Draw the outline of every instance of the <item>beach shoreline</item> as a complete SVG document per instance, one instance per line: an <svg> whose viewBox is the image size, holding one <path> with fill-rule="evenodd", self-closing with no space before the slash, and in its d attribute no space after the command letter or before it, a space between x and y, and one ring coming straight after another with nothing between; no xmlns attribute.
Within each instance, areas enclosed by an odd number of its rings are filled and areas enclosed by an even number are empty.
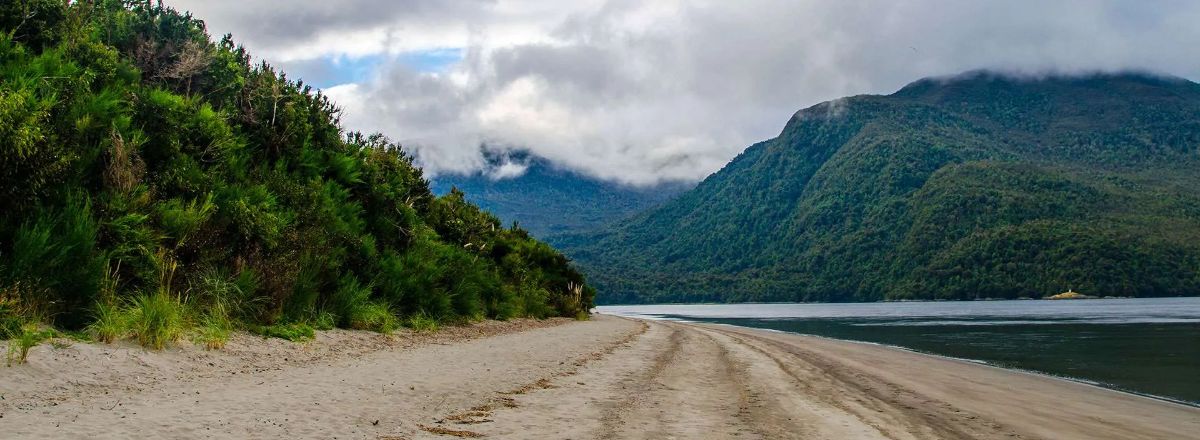
<svg viewBox="0 0 1200 440"><path fill-rule="evenodd" d="M1200 409L1200 402L1194 402L1121 388L1112 385L1083 378L1053 374L1040 371L1012 367L1001 365L985 360L939 354L886 343L839 338L814 334L789 332L782 330L739 326L731 324L706 323L711 325L732 327L739 329L749 329L784 334L791 334L811 338L848 343L882 347L927 356L976 365L980 365L1020 374L1024 374L1071 382L1103 389L1149 400L1190 408ZM703 321L679 321L689 323L704 323Z"/></svg>
<svg viewBox="0 0 1200 440"><path fill-rule="evenodd" d="M886 346L723 325L643 320L596 314L591 321L524 321L453 327L434 334L379 335L344 331L324 333L307 345L238 335L226 351L210 352L189 348L150 353L133 346L109 346L77 343L68 348L37 347L26 364L0 369L0 433L18 438L128 438L152 433L159 438L348 438L401 439L470 437L543 439L648 438L1057 438L1200 438L1200 408L1059 378Z"/></svg>

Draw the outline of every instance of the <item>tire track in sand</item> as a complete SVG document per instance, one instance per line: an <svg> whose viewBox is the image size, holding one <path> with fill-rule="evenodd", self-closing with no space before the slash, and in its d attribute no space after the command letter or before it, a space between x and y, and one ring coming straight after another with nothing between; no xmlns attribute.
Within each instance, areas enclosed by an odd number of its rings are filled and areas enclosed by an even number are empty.
<svg viewBox="0 0 1200 440"><path fill-rule="evenodd" d="M782 372L788 375L796 388L793 395L816 398L828 406L853 416L890 439L1020 439L1024 437L1002 425L983 416L962 411L944 402L924 396L893 383L844 365L832 359L794 345L759 336L707 327L707 331L723 335L733 343L741 345L767 358Z"/></svg>
<svg viewBox="0 0 1200 440"><path fill-rule="evenodd" d="M757 438L761 437L745 422L746 397L737 383L735 366L724 352L720 344L686 327L668 323L652 323L652 331L645 336L658 348L654 360L637 374L630 377L623 383L623 388L633 392L605 408L600 419L600 429L595 437L603 439L722 438Z"/></svg>

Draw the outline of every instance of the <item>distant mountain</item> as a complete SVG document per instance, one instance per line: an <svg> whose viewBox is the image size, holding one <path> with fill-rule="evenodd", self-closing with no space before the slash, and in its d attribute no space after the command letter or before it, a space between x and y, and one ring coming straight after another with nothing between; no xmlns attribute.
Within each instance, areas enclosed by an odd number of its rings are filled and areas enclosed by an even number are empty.
<svg viewBox="0 0 1200 440"><path fill-rule="evenodd" d="M486 152L487 165L483 170L467 175L441 175L432 179L431 187L436 194L444 194L456 187L465 193L467 200L496 215L507 224L515 222L535 236L552 241L559 235L586 232L658 205L691 188L693 183L669 182L647 187L637 187L606 181L552 164L547 160L522 151L501 153Z"/></svg>
<svg viewBox="0 0 1200 440"><path fill-rule="evenodd" d="M820 104L795 113L778 137L750 146L723 169L671 201L598 233L574 235L557 241L598 286L601 302L724 301L843 301L1041 297L1070 289L1098 296L1200 295L1200 85L1183 79L1131 73L1023 78L975 71L955 77L920 80L888 96L856 96Z"/></svg>

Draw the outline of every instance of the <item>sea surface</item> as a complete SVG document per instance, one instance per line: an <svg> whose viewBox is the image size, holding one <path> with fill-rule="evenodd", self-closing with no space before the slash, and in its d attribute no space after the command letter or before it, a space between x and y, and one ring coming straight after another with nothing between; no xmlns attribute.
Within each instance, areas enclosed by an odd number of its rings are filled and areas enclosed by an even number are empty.
<svg viewBox="0 0 1200 440"><path fill-rule="evenodd" d="M892 345L926 353L978 361L998 366L1037 372L1200 406L1200 298L1144 298L1130 299L859 303L847 304L742 304L609 306L597 307L601 313L645 318L709 322Z"/></svg>

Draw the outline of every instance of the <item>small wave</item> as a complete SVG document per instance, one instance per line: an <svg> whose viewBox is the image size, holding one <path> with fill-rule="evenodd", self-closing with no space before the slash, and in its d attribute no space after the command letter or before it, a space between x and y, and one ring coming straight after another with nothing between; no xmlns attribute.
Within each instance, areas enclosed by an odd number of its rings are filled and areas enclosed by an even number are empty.
<svg viewBox="0 0 1200 440"><path fill-rule="evenodd" d="M1113 319L1097 318L1083 318L1081 319L1053 319L1031 320L963 320L949 319L927 320L896 320L849 323L849 325L870 327L881 326L986 326L1011 325L1054 325L1077 324L1104 324L1109 325L1132 324L1181 324L1200 323L1200 319L1160 318L1117 318Z"/></svg>

